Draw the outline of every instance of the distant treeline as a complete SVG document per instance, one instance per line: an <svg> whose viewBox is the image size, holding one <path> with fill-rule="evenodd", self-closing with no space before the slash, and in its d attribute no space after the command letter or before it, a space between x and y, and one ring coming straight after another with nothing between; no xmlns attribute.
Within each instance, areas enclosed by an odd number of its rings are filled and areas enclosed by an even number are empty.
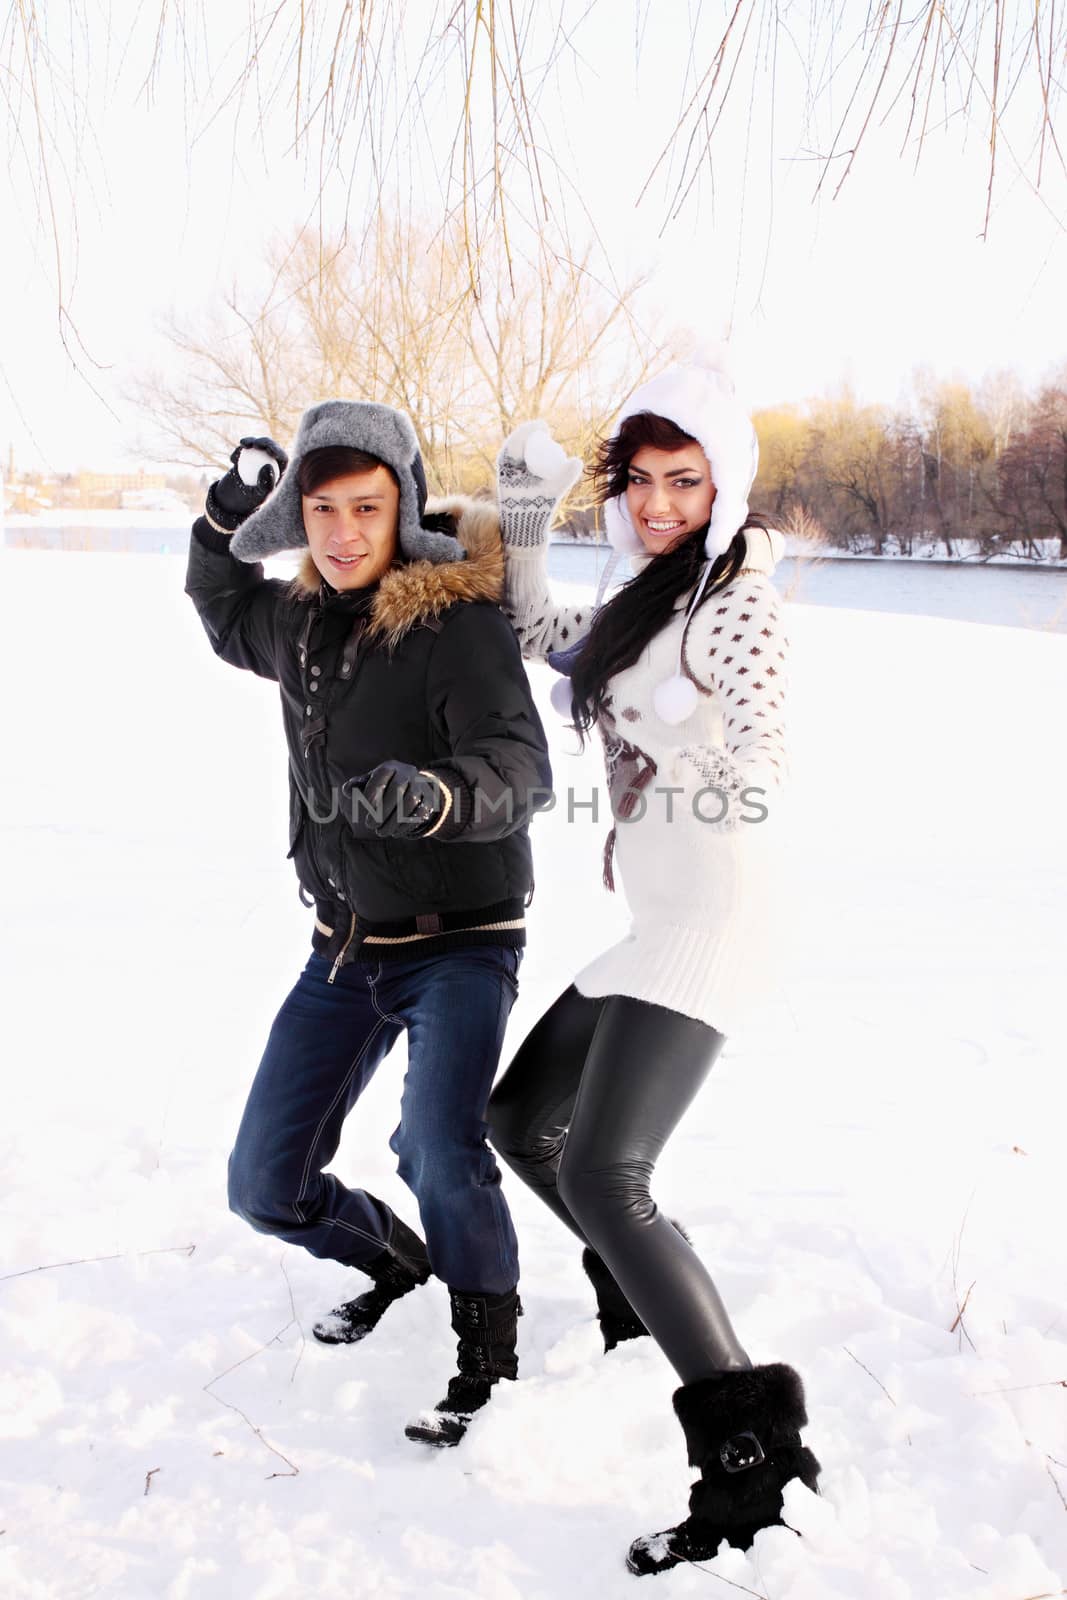
<svg viewBox="0 0 1067 1600"><path fill-rule="evenodd" d="M1009 555L1022 558L1067 560L1067 376L1028 396L1013 375L1000 374L974 389L964 384L917 379L913 401L904 408L859 404L847 391L838 397L760 410L753 415L760 443L760 469L749 503L781 528L856 554L911 555L935 545L948 557ZM600 538L595 510L582 508L568 516L565 530L580 540Z"/></svg>
<svg viewBox="0 0 1067 1600"><path fill-rule="evenodd" d="M978 553L1046 556L1057 551L1036 541L1058 540L1059 559L1067 559L1067 374L1028 396L1010 374L991 379L975 389L963 383L917 381L913 403L901 409L859 404L850 396L764 410L755 416L761 450L760 471L750 503L783 526L822 533L828 543L855 553L909 554L919 541L939 542L950 557L961 540L973 541Z"/></svg>
<svg viewBox="0 0 1067 1600"><path fill-rule="evenodd" d="M291 441L304 406L332 394L371 397L406 410L413 420L432 492L489 492L500 442L517 422L544 416L567 451L589 462L628 392L683 351L680 333L650 349L635 313L639 283L609 294L578 260L568 270L485 258L484 271L511 289L480 297L469 295L470 261L461 228L425 228L383 215L365 241L346 240L326 253L316 231L298 232L277 249L265 299L263 285L236 287L197 319L166 328L172 358L163 371L145 371L131 393L156 435L144 452L215 474L227 460L234 440L249 432ZM919 376L906 406L860 405L851 394L756 412L762 463L750 504L792 531L820 531L829 543L854 552L897 553L920 541L937 540L951 556L957 540L977 541L978 553L1038 554L1036 541L1053 539L1067 558L1067 373L1029 395L1011 373L990 378L976 387ZM591 537L596 521L588 477L570 495L566 525Z"/></svg>

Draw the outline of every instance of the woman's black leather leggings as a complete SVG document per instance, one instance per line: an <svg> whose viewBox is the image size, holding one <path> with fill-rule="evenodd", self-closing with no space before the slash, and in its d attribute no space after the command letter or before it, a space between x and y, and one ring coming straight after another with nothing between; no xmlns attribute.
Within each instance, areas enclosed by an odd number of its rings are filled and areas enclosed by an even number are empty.
<svg viewBox="0 0 1067 1600"><path fill-rule="evenodd" d="M752 1365L734 1332L716 1288L692 1247L659 1209L648 1191L655 1163L666 1142L706 1078L725 1040L707 1025L660 1006L620 996L591 1000L571 986L536 1024L492 1094L488 1113L492 1140L500 1156L604 1262L684 1383Z"/></svg>

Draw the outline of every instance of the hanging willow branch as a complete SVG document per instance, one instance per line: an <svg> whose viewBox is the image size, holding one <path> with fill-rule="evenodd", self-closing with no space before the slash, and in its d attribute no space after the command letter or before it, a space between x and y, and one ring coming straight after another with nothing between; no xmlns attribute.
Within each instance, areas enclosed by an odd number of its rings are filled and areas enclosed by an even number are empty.
<svg viewBox="0 0 1067 1600"><path fill-rule="evenodd" d="M8 131L7 216L20 216L29 192L39 234L49 247L60 337L77 367L82 360L71 312L79 205L95 126L108 106L150 99L166 75L180 74L190 148L221 118L231 118L234 156L246 160L250 142L266 150L280 127L292 128L289 152L311 168L312 217L331 180L343 179L350 206L357 179L381 199L403 193L422 216L436 209L446 227L461 219L470 296L483 293L483 253L502 249L512 290L518 235L541 239L548 259L579 256L587 240L571 240L566 217L578 214L565 162L554 151L589 134L582 121L580 85L593 28L603 25L598 50L622 35L622 0L274 0L248 0L244 9L197 0L116 1L105 9L88 0L47 1L12 0L0 24L0 104ZM900 116L904 143L920 162L933 125L982 125L989 150L983 233L988 233L1002 170L1039 188L1053 159L1067 172L1058 128L1067 45L1065 0L917 0L913 13L899 0L873 0L866 12L849 0L704 0L685 23L668 7L655 8L657 34L678 27L676 80L657 62L656 96L683 108L669 137L646 171L633 173L633 197L670 225L703 176L748 159L724 113L744 100L741 142L770 134L773 156L809 150L836 194L857 176L871 127ZM770 39L788 39L803 93L778 95L782 61L776 47L765 67L761 55ZM632 0L636 65L649 48L640 0ZM335 207L321 231L335 233L340 221ZM560 89L564 68L577 88ZM611 128L596 130L610 149Z"/></svg>

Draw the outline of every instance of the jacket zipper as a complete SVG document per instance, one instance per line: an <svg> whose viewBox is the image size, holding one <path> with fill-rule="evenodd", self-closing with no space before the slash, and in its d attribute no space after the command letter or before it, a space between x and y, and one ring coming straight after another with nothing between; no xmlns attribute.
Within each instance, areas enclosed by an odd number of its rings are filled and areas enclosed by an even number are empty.
<svg viewBox="0 0 1067 1600"><path fill-rule="evenodd" d="M350 928L346 939L334 963L327 980L328 984L333 984L337 973L342 963L355 934L357 920L355 912L351 912Z"/></svg>

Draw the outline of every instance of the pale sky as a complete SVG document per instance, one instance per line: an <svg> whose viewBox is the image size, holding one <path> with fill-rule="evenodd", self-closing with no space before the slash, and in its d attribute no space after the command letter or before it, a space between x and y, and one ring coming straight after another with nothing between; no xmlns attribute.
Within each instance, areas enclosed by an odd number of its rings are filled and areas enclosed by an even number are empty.
<svg viewBox="0 0 1067 1600"><path fill-rule="evenodd" d="M992 368L1014 367L1029 384L1067 360L1062 286L1067 279L1067 185L1052 161L1039 195L1023 180L1006 148L1000 154L990 239L981 241L988 178L987 130L979 116L969 129L961 116L931 136L917 174L913 150L901 152L903 120L873 126L839 199L812 198L820 169L811 144L825 148L839 111L829 96L817 102L814 122L804 128L804 81L781 40L777 91L772 98L766 47L751 59L716 138L714 182L706 175L665 228L669 188L664 170L639 206L634 204L685 100L684 79L697 8L684 0L605 0L582 21L586 0L564 0L576 51L539 86L539 112L572 199L567 214L577 240L586 225L574 197L580 195L620 280L639 268L652 278L642 307L649 327L685 324L702 336L733 334L750 401L798 401L848 382L864 398L896 402L917 367L975 379ZM56 310L54 249L14 154L10 162L0 271L0 462L11 443L18 461L64 469L137 465L146 419L123 396L131 373L168 359L159 316L173 310L181 318L207 309L231 280L258 273L270 239L307 218L316 185L305 164L289 153L292 110L278 105L265 114L266 154L255 139L250 104L235 136L232 110L208 119L206 93L191 104L173 59L159 78L150 104L136 94L146 55L137 73L128 66L117 80L101 61L102 40L85 71L88 127L75 213L57 180L53 188L67 277L77 256L77 280L72 304L89 359L78 376L63 351ZM413 182L433 215L432 165L446 146L456 112L454 77L426 85L427 127L416 156ZM357 221L367 191L366 163L349 154L325 195L325 224L336 227L348 202ZM227 60L239 51L247 7L219 0L209 22L211 63L224 83ZM705 7L693 58L699 58L723 7ZM1020 158L1030 158L1026 115L1019 115ZM132 26L136 5L112 7L117 34L127 12ZM845 0L844 14L866 15L865 0ZM138 31L130 33L127 62L137 64ZM431 3L410 9L417 21L433 15Z"/></svg>

